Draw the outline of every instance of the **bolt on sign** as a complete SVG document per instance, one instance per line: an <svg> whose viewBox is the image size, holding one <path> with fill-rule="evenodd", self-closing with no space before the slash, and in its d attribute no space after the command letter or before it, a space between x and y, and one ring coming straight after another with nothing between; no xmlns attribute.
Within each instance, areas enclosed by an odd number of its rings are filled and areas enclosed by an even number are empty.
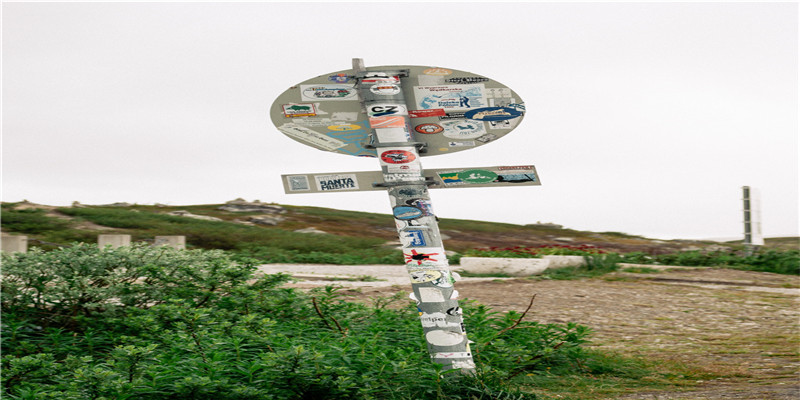
<svg viewBox="0 0 800 400"><path fill-rule="evenodd" d="M353 69L328 73L292 86L276 99L270 110L271 118L278 130L294 140L320 150L378 159L380 171L330 172L281 175L286 194L383 190L388 191L393 214L413 292L410 296L417 303L420 322L432 361L441 364L444 370L458 369L470 374L475 368L455 285L459 274L450 271L428 189L540 185L539 177L533 165L449 168L424 170L420 161L422 157L452 153L476 148L501 138L519 125L525 115L525 106L518 94L494 80L475 74L448 68L425 66L382 66L365 68L362 59L353 59Z"/></svg>

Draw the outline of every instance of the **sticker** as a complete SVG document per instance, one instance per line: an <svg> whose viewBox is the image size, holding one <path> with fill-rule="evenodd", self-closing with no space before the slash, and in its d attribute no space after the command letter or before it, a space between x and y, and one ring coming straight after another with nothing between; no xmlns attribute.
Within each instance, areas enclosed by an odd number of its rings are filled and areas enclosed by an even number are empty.
<svg viewBox="0 0 800 400"><path fill-rule="evenodd" d="M445 121L443 120L461 120L465 119L464 115L466 114L463 112L456 112L454 113L447 113L443 116L439 116L439 120Z"/></svg>
<svg viewBox="0 0 800 400"><path fill-rule="evenodd" d="M515 124L512 123L517 121L509 120L503 120L501 121L488 121L489 123L489 128L492 129L513 129L514 125Z"/></svg>
<svg viewBox="0 0 800 400"><path fill-rule="evenodd" d="M378 128L374 130L376 134L379 142L384 143L390 143L405 142L410 140L410 135L408 131L404 126L400 128Z"/></svg>
<svg viewBox="0 0 800 400"><path fill-rule="evenodd" d="M398 190L398 194L400 195L412 197L416 197L421 196L427 193L427 189L423 188L424 189L407 188L403 188Z"/></svg>
<svg viewBox="0 0 800 400"><path fill-rule="evenodd" d="M512 108L518 111L524 112L526 110L524 104L520 103L512 103L507 106L510 108Z"/></svg>
<svg viewBox="0 0 800 400"><path fill-rule="evenodd" d="M388 76L384 73L376 73L374 74L369 74L365 77L361 79L361 83L387 83L393 84L401 82L399 76Z"/></svg>
<svg viewBox="0 0 800 400"><path fill-rule="evenodd" d="M477 367L476 366L472 360L466 360L462 361L453 361L450 366L454 369L460 369L464 368L467 369L474 369Z"/></svg>
<svg viewBox="0 0 800 400"><path fill-rule="evenodd" d="M431 123L426 123L424 124L418 125L414 128L416 132L424 134L433 134L440 133L444 131L443 127L437 124Z"/></svg>
<svg viewBox="0 0 800 400"><path fill-rule="evenodd" d="M445 301L441 289L432 287L422 287L418 288L420 296L420 302L425 303L436 303Z"/></svg>
<svg viewBox="0 0 800 400"><path fill-rule="evenodd" d="M409 294L409 298L414 301L419 302L419 301L414 293L413 292Z"/></svg>
<svg viewBox="0 0 800 400"><path fill-rule="evenodd" d="M448 83L459 84L473 84L477 83L486 82L490 79L483 77L458 77L454 78L449 78L444 81Z"/></svg>
<svg viewBox="0 0 800 400"><path fill-rule="evenodd" d="M475 139L485 134L486 133L484 125L482 122L466 120L456 120L452 121L446 121L441 123L445 130L443 136L454 139Z"/></svg>
<svg viewBox="0 0 800 400"><path fill-rule="evenodd" d="M409 163L416 160L416 156L412 152L404 150L389 150L381 153L380 157L383 162L390 164L402 164Z"/></svg>
<svg viewBox="0 0 800 400"><path fill-rule="evenodd" d="M282 105L283 110L283 114L287 117L300 117L317 116L314 104L308 103L302 103L300 104L292 104Z"/></svg>
<svg viewBox="0 0 800 400"><path fill-rule="evenodd" d="M426 333L426 338L429 343L434 345L443 346L451 346L459 344L464 341L466 336L459 333L441 330L433 330Z"/></svg>
<svg viewBox="0 0 800 400"><path fill-rule="evenodd" d="M476 146L474 141L454 142L450 141L452 142L448 142L449 147L472 147Z"/></svg>
<svg viewBox="0 0 800 400"><path fill-rule="evenodd" d="M455 173L440 173L439 175L442 180L444 184L452 184L463 183L463 182L459 177L459 176L457 172Z"/></svg>
<svg viewBox="0 0 800 400"><path fill-rule="evenodd" d="M417 110L412 110L408 112L411 119L412 118L439 117L447 115L444 109L438 108L439 109Z"/></svg>
<svg viewBox="0 0 800 400"><path fill-rule="evenodd" d="M412 200L408 200L406 204L420 209L423 213L424 216L432 216L434 215L431 202L429 200L419 199L414 199Z"/></svg>
<svg viewBox="0 0 800 400"><path fill-rule="evenodd" d="M410 220L419 218L423 216L423 211L415 207L409 206L398 206L393 208L393 214L396 219L403 220Z"/></svg>
<svg viewBox="0 0 800 400"><path fill-rule="evenodd" d="M439 353L435 353L433 357L433 358L446 359L464 358L468 358L472 357L471 353L469 352L453 352L445 353L441 352Z"/></svg>
<svg viewBox="0 0 800 400"><path fill-rule="evenodd" d="M317 147L330 151L343 147L345 143L336 139L324 135L308 128L292 123L286 123L279 127L278 130L290 137Z"/></svg>
<svg viewBox="0 0 800 400"><path fill-rule="evenodd" d="M355 174L334 174L332 175L315 175L314 178L316 182L317 188L320 191L329 191L352 190L358 190L357 178Z"/></svg>
<svg viewBox="0 0 800 400"><path fill-rule="evenodd" d="M356 121L358 118L358 112L333 112L332 116L331 117L332 120L351 121Z"/></svg>
<svg viewBox="0 0 800 400"><path fill-rule="evenodd" d="M307 176L302 175L300 176L287 176L287 180L290 191L306 191L310 190L309 182Z"/></svg>
<svg viewBox="0 0 800 400"><path fill-rule="evenodd" d="M404 128L406 125L406 118L402 116L380 116L378 117L370 117L369 119L370 127L375 128Z"/></svg>
<svg viewBox="0 0 800 400"><path fill-rule="evenodd" d="M417 182L424 181L425 177L419 174L401 174L397 174L387 175L384 176L384 182Z"/></svg>
<svg viewBox="0 0 800 400"><path fill-rule="evenodd" d="M465 118L482 121L498 121L516 118L522 116L523 113L513 108L505 107L485 107L472 110L465 113Z"/></svg>
<svg viewBox="0 0 800 400"><path fill-rule="evenodd" d="M410 272L412 283L423 283L430 282L439 287L452 287L452 282L449 275L448 271L444 270L443 271L435 270L425 270L421 271L414 271Z"/></svg>
<svg viewBox="0 0 800 400"><path fill-rule="evenodd" d="M512 170L516 170L533 171L533 166L531 165L527 165L523 166L503 166L497 167L498 170L503 171Z"/></svg>
<svg viewBox="0 0 800 400"><path fill-rule="evenodd" d="M457 322L446 322L446 315L443 313L437 312L429 314L425 313L420 315L420 319L422 327L457 327L461 324Z"/></svg>
<svg viewBox="0 0 800 400"><path fill-rule="evenodd" d="M398 85L392 84L387 84L383 83L381 84L377 84L370 87L370 92L374 94L387 96L391 95L395 95L399 93L401 89Z"/></svg>
<svg viewBox="0 0 800 400"><path fill-rule="evenodd" d="M407 264L420 266L427 265L447 265L447 260L443 248L437 248L403 249L405 263Z"/></svg>
<svg viewBox="0 0 800 400"><path fill-rule="evenodd" d="M362 129L362 127L358 125L350 124L342 124L338 125L331 125L327 126L327 129L334 131L352 131Z"/></svg>
<svg viewBox="0 0 800 400"><path fill-rule="evenodd" d="M451 292L450 300L454 300L458 299L459 295L459 294L458 290L453 290L452 294Z"/></svg>
<svg viewBox="0 0 800 400"><path fill-rule="evenodd" d="M416 172L414 173L419 173L422 171L421 166L419 162L414 162L416 163L391 165L387 165L387 172L390 173L403 173L401 174Z"/></svg>
<svg viewBox="0 0 800 400"><path fill-rule="evenodd" d="M487 108L488 103L484 91L485 88L483 84L475 84L473 85L451 85L429 86L414 86L414 92L417 103L418 109L433 109L440 108L446 111L465 111L473 109Z"/></svg>
<svg viewBox="0 0 800 400"><path fill-rule="evenodd" d="M491 88L486 90L486 94L488 98L493 98L498 99L509 98L513 95L509 88Z"/></svg>
<svg viewBox="0 0 800 400"><path fill-rule="evenodd" d="M407 229L399 232L399 236L400 240L404 247L424 247L427 243L424 236L423 231L418 229Z"/></svg>
<svg viewBox="0 0 800 400"><path fill-rule="evenodd" d="M350 79L350 77L343 73L340 73L340 74L329 76L329 80L333 82L341 84L343 83L347 83Z"/></svg>
<svg viewBox="0 0 800 400"><path fill-rule="evenodd" d="M490 133L481 136L475 139L483 143L487 143L494 140L498 138L498 136L494 134Z"/></svg>
<svg viewBox="0 0 800 400"><path fill-rule="evenodd" d="M535 174L527 174L521 173L519 174L499 174L495 180L495 182L515 183L532 182L536 182Z"/></svg>
<svg viewBox="0 0 800 400"><path fill-rule="evenodd" d="M369 117L376 117L394 115L407 115L408 112L406 106L399 104L374 104L367 107L367 113Z"/></svg>
<svg viewBox="0 0 800 400"><path fill-rule="evenodd" d="M337 84L320 84L318 85L300 85L301 95L301 99L306 101L321 100L331 101L354 100L358 100L357 90L355 89L353 85Z"/></svg>
<svg viewBox="0 0 800 400"><path fill-rule="evenodd" d="M486 183L494 181L499 176L495 173L487 170L474 169L470 170L442 173L438 173L444 184L454 184L465 183L469 184Z"/></svg>
<svg viewBox="0 0 800 400"><path fill-rule="evenodd" d="M433 67L431 68L425 69L422 73L426 75L440 76L444 76L452 74L452 71L448 69L442 68Z"/></svg>
<svg viewBox="0 0 800 400"><path fill-rule="evenodd" d="M461 308L459 307L453 307L451 308L450 308L445 312L447 315L454 316L459 316L463 313Z"/></svg>

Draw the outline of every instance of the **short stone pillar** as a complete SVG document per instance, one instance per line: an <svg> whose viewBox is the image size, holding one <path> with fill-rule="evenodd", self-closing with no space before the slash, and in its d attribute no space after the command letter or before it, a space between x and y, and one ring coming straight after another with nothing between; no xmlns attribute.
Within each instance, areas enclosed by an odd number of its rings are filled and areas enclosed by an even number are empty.
<svg viewBox="0 0 800 400"><path fill-rule="evenodd" d="M550 270L561 268L572 267L581 267L587 265L584 256L568 255L543 255L542 258L550 261L547 268Z"/></svg>
<svg viewBox="0 0 800 400"><path fill-rule="evenodd" d="M117 248L123 246L130 246L131 240L131 235L117 234L103 234L98 236L98 247L103 248L110 245L113 248Z"/></svg>
<svg viewBox="0 0 800 400"><path fill-rule="evenodd" d="M175 236L155 236L154 245L156 247L167 246L179 250L184 250L186 243L186 237L177 235Z"/></svg>
<svg viewBox="0 0 800 400"><path fill-rule="evenodd" d="M471 273L478 274L500 274L510 276L526 276L542 274L549 266L551 260L540 258L503 258L481 257L461 257L460 262L461 270Z"/></svg>
<svg viewBox="0 0 800 400"><path fill-rule="evenodd" d="M2 250L2 252L12 253L17 252L23 253L27 252L28 240L28 236L16 235L12 235L2 234L2 238L0 239Z"/></svg>

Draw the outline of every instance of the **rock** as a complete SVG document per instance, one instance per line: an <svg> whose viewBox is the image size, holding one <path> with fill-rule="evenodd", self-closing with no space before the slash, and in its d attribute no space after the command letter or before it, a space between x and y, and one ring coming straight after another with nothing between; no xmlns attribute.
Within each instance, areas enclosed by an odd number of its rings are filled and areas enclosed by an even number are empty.
<svg viewBox="0 0 800 400"><path fill-rule="evenodd" d="M317 229L313 227L309 227L307 228L299 229L294 231L294 232L301 233L322 234L328 234L328 233Z"/></svg>
<svg viewBox="0 0 800 400"><path fill-rule="evenodd" d="M192 214L187 211L183 210L178 210L167 213L167 215L171 215L197 219L213 221L222 221L222 219L214 217Z"/></svg>
<svg viewBox="0 0 800 400"><path fill-rule="evenodd" d="M232 212L257 212L271 214L283 214L287 212L284 208L278 205L262 203L258 201L248 202L240 198L226 202L226 204L217 208L220 210Z"/></svg>
<svg viewBox="0 0 800 400"><path fill-rule="evenodd" d="M78 208L85 208L86 206L82 204L78 201L73 201L71 207Z"/></svg>
<svg viewBox="0 0 800 400"><path fill-rule="evenodd" d="M565 237L558 237L553 239L554 241L567 242L574 242L574 240L573 238Z"/></svg>
<svg viewBox="0 0 800 400"><path fill-rule="evenodd" d="M267 225L274 226L281 222L285 220L285 218L278 215L265 215L261 216L252 216L247 219L247 221L256 224L263 225Z"/></svg>
<svg viewBox="0 0 800 400"><path fill-rule="evenodd" d="M101 207L130 207L131 205L130 203L124 202L116 202L114 203L102 205L98 205Z"/></svg>

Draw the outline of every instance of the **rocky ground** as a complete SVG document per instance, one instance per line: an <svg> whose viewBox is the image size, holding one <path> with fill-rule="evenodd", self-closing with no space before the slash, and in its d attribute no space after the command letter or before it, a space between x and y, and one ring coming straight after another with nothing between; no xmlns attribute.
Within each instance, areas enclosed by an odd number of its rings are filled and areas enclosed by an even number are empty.
<svg viewBox="0 0 800 400"><path fill-rule="evenodd" d="M593 279L560 281L523 279L467 279L456 284L462 297L476 300L499 310L525 310L532 296L536 295L534 306L526 318L546 322L574 322L589 326L595 330L593 346L667 362L678 361L700 372L707 372L720 378L702 382L680 391L635 393L622 399L800 399L800 359L797 352L800 341L800 277L723 269L692 269L671 269L649 274L620 272ZM303 273L295 267L264 266L265 272L292 271L308 279L292 285L298 287L310 287L332 283L358 288L348 291L355 300L409 291L410 285L401 266L309 266ZM384 280L366 283L367 275ZM321 275L336 276L347 280L331 280Z"/></svg>

